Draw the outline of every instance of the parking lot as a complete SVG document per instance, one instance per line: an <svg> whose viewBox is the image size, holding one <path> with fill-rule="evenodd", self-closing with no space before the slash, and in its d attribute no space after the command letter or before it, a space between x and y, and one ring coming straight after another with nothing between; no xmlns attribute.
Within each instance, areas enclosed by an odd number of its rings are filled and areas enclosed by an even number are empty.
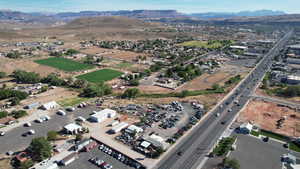
<svg viewBox="0 0 300 169"><path fill-rule="evenodd" d="M9 151L19 151L25 148L30 144L31 140L35 137L46 136L48 131L52 130L56 131L61 130L63 126L67 125L69 123L75 121L73 120L79 116L86 118L87 118L92 111L96 110L98 109L94 106L90 106L85 108L77 109L73 112L67 112L66 116L62 116L55 114L54 114L50 116L51 120L45 121L41 123L31 122L32 127L27 127L21 126L14 129L8 132L3 136L0 137L0 143L1 141L0 148L1 152L0 153L3 154ZM34 130L36 134L32 135L22 136L23 134L28 132L30 130ZM43 114L40 115L43 116Z"/></svg>
<svg viewBox="0 0 300 169"><path fill-rule="evenodd" d="M234 158L238 160L241 166L241 169L251 169L255 168L260 169L281 169L281 156L284 154L289 153L287 149L283 147L283 144L272 140L271 139L267 142L265 142L260 139L255 138L251 136L243 135L238 135L237 144L236 142L237 148L230 154L230 158ZM292 154L297 155L295 156L300 157L300 153L293 152Z"/></svg>
<svg viewBox="0 0 300 169"><path fill-rule="evenodd" d="M79 154L79 158L69 165L65 167L61 167L64 169L99 169L99 167L88 160L95 157L97 157L100 159L101 159L107 163L112 165L113 167L113 169L132 169L132 167L128 167L130 166L124 164L116 159L112 156L106 154L98 149L98 147L96 148L90 152L84 152Z"/></svg>

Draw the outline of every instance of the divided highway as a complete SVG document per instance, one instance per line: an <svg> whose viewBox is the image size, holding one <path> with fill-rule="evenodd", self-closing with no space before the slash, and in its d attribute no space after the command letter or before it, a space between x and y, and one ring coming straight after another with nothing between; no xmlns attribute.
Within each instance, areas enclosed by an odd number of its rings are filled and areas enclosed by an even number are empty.
<svg viewBox="0 0 300 169"><path fill-rule="evenodd" d="M263 78L265 74L270 68L272 63L272 59L283 49L286 43L293 33L293 31L290 31L274 45L274 46L261 60L257 65L249 74L227 97L226 99L212 110L208 116L199 124L186 136L167 154L163 158L154 169L198 169L199 165L204 159L214 145L221 136L226 129L235 118L240 110L246 105L249 100L252 93L257 87L260 82ZM215 116L220 113L219 117Z"/></svg>

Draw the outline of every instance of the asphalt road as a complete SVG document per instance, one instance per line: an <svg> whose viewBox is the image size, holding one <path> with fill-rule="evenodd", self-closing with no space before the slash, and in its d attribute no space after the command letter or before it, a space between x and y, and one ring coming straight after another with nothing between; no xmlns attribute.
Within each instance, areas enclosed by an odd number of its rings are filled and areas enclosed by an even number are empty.
<svg viewBox="0 0 300 169"><path fill-rule="evenodd" d="M8 132L3 136L0 137L0 143L1 141L0 148L0 154L3 154L9 151L13 151L14 152L22 150L27 147L28 147L32 139L33 138L37 137L46 136L48 132L48 131L53 130L58 131L56 130L61 130L63 126L72 122L74 122L75 117L81 116L85 118L89 117L89 114L94 110L96 110L96 108L92 106L89 107L81 109L77 109L73 112L67 112L67 115L65 116L56 115L50 116L51 118L49 121L41 123L31 122L32 126L30 127L25 127L21 126L14 129ZM29 131L31 129L35 130L36 133L33 135L28 135L25 137L21 135Z"/></svg>
<svg viewBox="0 0 300 169"><path fill-rule="evenodd" d="M163 158L155 168L160 169L192 169L197 168L207 154L228 126L230 122L234 120L237 114L248 101L252 92L257 86L271 66L273 57L278 54L281 49L283 48L287 41L291 36L293 32L291 31L282 38L277 43L264 57L257 65L253 70L239 85L228 97L211 112L205 120L198 125L179 143ZM218 113L222 114L218 118L214 115ZM233 102L238 99L239 105L238 105ZM177 155L178 152L182 152L182 155ZM221 122L225 122L225 124L221 124Z"/></svg>

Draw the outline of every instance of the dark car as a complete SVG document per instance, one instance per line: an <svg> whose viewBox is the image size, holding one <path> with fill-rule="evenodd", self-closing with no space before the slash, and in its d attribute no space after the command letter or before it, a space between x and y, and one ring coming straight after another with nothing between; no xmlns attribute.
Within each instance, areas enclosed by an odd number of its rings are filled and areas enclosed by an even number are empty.
<svg viewBox="0 0 300 169"><path fill-rule="evenodd" d="M268 142L269 141L269 137L267 137L263 138L263 140L264 142Z"/></svg>
<svg viewBox="0 0 300 169"><path fill-rule="evenodd" d="M176 155L181 156L183 154L182 151L180 151L176 153L178 154Z"/></svg>
<svg viewBox="0 0 300 169"><path fill-rule="evenodd" d="M226 121L222 121L221 123L222 125L226 124Z"/></svg>

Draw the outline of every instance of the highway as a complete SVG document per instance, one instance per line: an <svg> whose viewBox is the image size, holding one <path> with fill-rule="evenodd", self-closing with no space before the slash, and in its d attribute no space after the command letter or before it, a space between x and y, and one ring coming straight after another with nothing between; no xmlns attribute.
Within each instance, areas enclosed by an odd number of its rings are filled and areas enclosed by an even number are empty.
<svg viewBox="0 0 300 169"><path fill-rule="evenodd" d="M154 169L198 169L199 164L202 162L209 152L214 145L238 114L241 109L245 106L251 97L252 93L257 87L260 82L263 78L265 73L270 69L274 56L278 54L285 45L288 40L292 35L294 31L290 31L276 43L272 49L265 55L257 65L239 84L232 92L228 94L224 100L214 108L206 118L202 121L187 135L166 154ZM219 113L221 115L218 117L215 115ZM181 151L181 155L177 153ZM238 103L234 102L238 100Z"/></svg>

